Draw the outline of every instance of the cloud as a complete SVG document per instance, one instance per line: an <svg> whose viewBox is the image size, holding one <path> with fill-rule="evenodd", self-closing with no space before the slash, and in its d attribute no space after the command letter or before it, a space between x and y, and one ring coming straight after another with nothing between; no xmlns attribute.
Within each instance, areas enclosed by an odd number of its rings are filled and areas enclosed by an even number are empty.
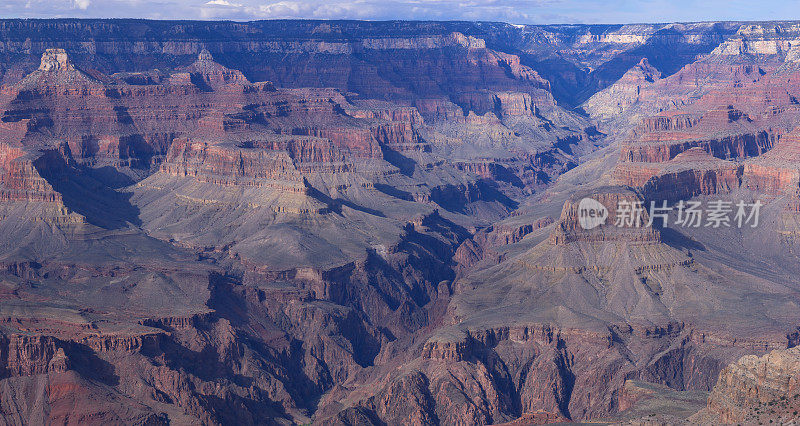
<svg viewBox="0 0 800 426"><path fill-rule="evenodd" d="M241 7L244 5L237 3L233 3L226 0L211 0L206 3L206 5L212 5L228 7Z"/></svg>
<svg viewBox="0 0 800 426"><path fill-rule="evenodd" d="M499 20L503 19L526 20L530 17L525 9L537 8L551 0L402 0L282 0L260 5L256 7L245 7L245 11L251 14L258 19L284 19L288 18L309 19L362 19L381 20L404 19L430 19L453 20L463 19L474 20Z"/></svg>
<svg viewBox="0 0 800 426"><path fill-rule="evenodd" d="M284 18L287 17L296 17L302 13L308 13L316 7L307 3L303 3L294 1L284 1L258 6L258 12L261 16L266 17Z"/></svg>
<svg viewBox="0 0 800 426"><path fill-rule="evenodd" d="M752 0L706 0L700 3L693 0L96 0L0 0L0 18L43 18L66 17L97 18L204 19L254 20L261 19L357 19L380 20L461 20L500 21L516 24L537 23L612 23L723 20L799 19L795 1L777 0L762 0L757 9L752 6Z"/></svg>

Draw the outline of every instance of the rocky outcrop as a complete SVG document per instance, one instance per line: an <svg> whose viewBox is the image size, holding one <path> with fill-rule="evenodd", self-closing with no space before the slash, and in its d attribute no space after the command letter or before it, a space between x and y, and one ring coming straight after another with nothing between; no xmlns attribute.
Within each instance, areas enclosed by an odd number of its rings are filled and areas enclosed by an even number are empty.
<svg viewBox="0 0 800 426"><path fill-rule="evenodd" d="M664 201L673 202L678 200L691 198L695 196L728 193L740 187L746 166L723 160L712 156L702 148L696 147L680 153L668 162L660 163L621 163L614 169L613 176L614 182L632 187L641 188L642 193L646 199L659 202Z"/></svg>
<svg viewBox="0 0 800 426"><path fill-rule="evenodd" d="M709 396L706 411L697 417L701 418L711 418L722 423L786 422L797 417L797 410L800 406L800 383L798 379L800 371L800 350L796 347L791 349L778 349L760 357L752 355L744 357L721 371L717 383Z"/></svg>
<svg viewBox="0 0 800 426"><path fill-rule="evenodd" d="M39 173L40 168L58 168L63 167L63 159L59 163L60 159L57 154L50 153L34 161L29 158L19 158L9 162L4 174L0 179L0 199L7 202L12 201L45 202L62 205L62 197Z"/></svg>
<svg viewBox="0 0 800 426"><path fill-rule="evenodd" d="M643 133L647 132L666 131L682 131L687 130L697 124L697 117L694 117L690 114L678 112L666 113L660 115L644 118L641 123L638 131Z"/></svg>
<svg viewBox="0 0 800 426"><path fill-rule="evenodd" d="M83 91L88 92L95 96L102 96L101 86L97 80L75 67L64 49L52 48L44 51L42 55L40 64L38 69L26 77L19 83L15 85L16 89L25 93L29 96L38 94L51 93L59 91L66 95L75 95Z"/></svg>
<svg viewBox="0 0 800 426"><path fill-rule="evenodd" d="M215 62L209 50L203 49L198 55L197 61L188 67L179 69L179 73L173 75L173 79L177 82L185 82L182 73L189 73L189 81L203 89L230 89L231 85L251 85L247 79L240 71L229 69Z"/></svg>
<svg viewBox="0 0 800 426"><path fill-rule="evenodd" d="M500 118L518 116L533 116L537 114L537 108L531 95L526 93L502 92L494 95L494 109Z"/></svg>
<svg viewBox="0 0 800 426"><path fill-rule="evenodd" d="M790 194L800 186L800 171L793 167L782 167L779 165L771 165L760 162L755 162L744 165L745 187L755 190L765 194L774 195Z"/></svg>
<svg viewBox="0 0 800 426"><path fill-rule="evenodd" d="M755 157L771 149L777 137L766 132L757 132L759 133L730 136L709 140L687 138L682 135L670 135L653 141L649 141L639 144L632 144L624 145L621 149L621 161L626 162L665 162L671 160L677 155L691 148L698 147L710 152L713 156L724 159ZM668 140L675 136L675 140Z"/></svg>
<svg viewBox="0 0 800 426"><path fill-rule="evenodd" d="M336 146L348 151L353 157L380 158L381 154L380 148L374 136L368 129L350 128L336 128L296 127L290 130L290 135L309 136L330 140ZM378 137L382 137L386 142L391 142L391 139L385 137L388 135L379 129L376 132ZM405 142L403 139L399 139L401 144Z"/></svg>
<svg viewBox="0 0 800 426"><path fill-rule="evenodd" d="M548 92L543 91L531 93L511 92L497 92L477 91L460 94L456 102L466 112L472 111L479 115L483 115L487 113L492 113L499 119L515 117L534 116L537 114L537 106L553 107L554 103Z"/></svg>
<svg viewBox="0 0 800 426"><path fill-rule="evenodd" d="M646 96L646 91L643 95L642 87L649 85L661 78L661 72L650 64L647 58L642 58L640 62L626 72L622 77L609 87L593 96L583 104L583 108L593 116L600 118L609 118L626 111L630 106L642 101L642 95Z"/></svg>
<svg viewBox="0 0 800 426"><path fill-rule="evenodd" d="M63 49L49 49L44 52L39 69L41 71L50 72L71 71L75 71L75 67L70 61L65 50Z"/></svg>
<svg viewBox="0 0 800 426"><path fill-rule="evenodd" d="M750 189L770 195L776 196L788 194L793 195L800 187L800 156L798 148L800 141L798 128L782 136L772 151L759 158L753 160L745 164L744 168L745 186Z"/></svg>
<svg viewBox="0 0 800 426"><path fill-rule="evenodd" d="M655 242L660 241L659 234L651 228L646 226L648 222L648 212L643 206L642 197L634 191L624 187L603 187L582 196L578 195L565 202L559 220L550 235L549 240L553 245L563 245L577 241L594 242L621 240L633 242ZM607 215L600 226L586 229L582 223L580 215L587 213L580 209L580 202L585 199L594 200L606 209ZM629 219L619 210L624 205L629 205L632 213ZM641 207L637 212L636 205Z"/></svg>
<svg viewBox="0 0 800 426"><path fill-rule="evenodd" d="M481 230L474 234L472 238L461 244L455 253L454 259L458 264L457 273L462 274L483 260L490 260L495 263L503 260L503 256L493 249L520 242L528 234L551 225L554 221L549 216L530 223L520 225L514 224L497 224Z"/></svg>
<svg viewBox="0 0 800 426"><path fill-rule="evenodd" d="M65 372L69 367L69 362L64 350L64 343L51 337L39 336L29 336L14 334L9 336L4 336L0 342L0 368L0 378L37 375L52 372Z"/></svg>
<svg viewBox="0 0 800 426"><path fill-rule="evenodd" d="M287 191L304 192L305 188L302 177L295 167L290 157L280 152L268 151L255 146L242 148L210 145L205 142L192 142L187 139L178 139L172 143L161 168L162 172L172 175L193 177L201 181L223 186L239 185L244 186L258 186L271 185ZM287 141L286 146L302 146L302 140ZM319 157L313 153L314 143L311 141L310 158ZM300 153L305 150L299 147Z"/></svg>

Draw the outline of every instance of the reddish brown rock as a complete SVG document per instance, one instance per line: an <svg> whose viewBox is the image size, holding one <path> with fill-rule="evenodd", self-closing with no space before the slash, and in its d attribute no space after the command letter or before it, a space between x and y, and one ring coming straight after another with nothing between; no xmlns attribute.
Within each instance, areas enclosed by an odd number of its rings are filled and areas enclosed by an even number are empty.
<svg viewBox="0 0 800 426"><path fill-rule="evenodd" d="M35 161L24 158L20 158L9 162L4 174L0 179L2 186L0 190L0 198L4 201L21 201L44 202L62 204L62 195L55 191L49 183L41 176L37 167L49 167L48 160L50 156L46 155L40 159ZM56 159L56 167L59 167Z"/></svg>
<svg viewBox="0 0 800 426"><path fill-rule="evenodd" d="M577 241L586 241L584 242L621 240L628 241L660 241L659 234L651 228L646 226L648 219L648 211L644 206L641 196L632 190L622 187L604 187L593 191L585 196L575 196L564 204L560 218L550 236L549 241L555 245L562 245ZM586 198L597 201L607 209L608 215L603 225L593 229L584 229L579 220L579 203ZM622 216L618 210L623 203L628 203L633 206L638 204L641 208L639 214L631 217L630 221L622 222L621 226L616 225L617 218Z"/></svg>
<svg viewBox="0 0 800 426"><path fill-rule="evenodd" d="M69 367L67 358L64 352L63 343L51 337L38 336L12 335L4 337L2 352L3 353L5 377L12 376L28 376L53 372L57 373L66 371Z"/></svg>
<svg viewBox="0 0 800 426"><path fill-rule="evenodd" d="M466 240L458 249L454 255L454 259L459 265L458 272L460 274L465 272L483 260L490 260L494 262L500 262L503 258L493 249L499 247L520 242L527 235L535 231L548 226L554 222L552 218L545 217L528 224L514 226L503 224L494 225L479 231L470 239Z"/></svg>
<svg viewBox="0 0 800 426"><path fill-rule="evenodd" d="M774 196L787 194L791 196L795 194L800 186L800 149L799 129L795 129L790 133L783 135L773 150L760 157L746 163L744 167L744 185L748 188L765 194Z"/></svg>
<svg viewBox="0 0 800 426"><path fill-rule="evenodd" d="M673 131L682 131L687 130L694 126L698 120L690 114L675 111L673 112L666 112L660 115L645 118L640 125L640 132Z"/></svg>
<svg viewBox="0 0 800 426"><path fill-rule="evenodd" d="M708 399L708 406L698 417L702 419L711 419L723 423L744 423L773 421L786 422L797 418L797 411L800 406L800 381L800 349L778 349L760 357L750 355L742 358L721 371L717 382Z"/></svg>
<svg viewBox="0 0 800 426"><path fill-rule="evenodd" d="M669 161L661 163L621 163L614 169L613 176L614 182L624 185L640 188L646 199L658 202L663 200L670 201L675 201L701 195L728 193L740 187L745 168L738 164L713 157L704 148L696 147L680 153Z"/></svg>
<svg viewBox="0 0 800 426"><path fill-rule="evenodd" d="M273 185L284 190L301 192L305 190L302 177L295 167L290 157L255 147L244 148L227 146L211 145L205 142L191 142L186 139L180 139L173 142L161 167L161 171L172 175L193 177L201 181L224 186L231 185L254 186ZM302 138L298 144L298 140L287 141L286 146L302 145ZM305 154L313 159L315 155ZM306 151L300 147L301 152ZM311 141L312 151L314 146Z"/></svg>
<svg viewBox="0 0 800 426"><path fill-rule="evenodd" d="M109 75L73 65L62 51L47 51L39 71L2 91L0 165L9 194L1 202L0 325L29 340L0 355L2 413L18 423L163 423L487 424L514 421L587 420L619 410L626 378L649 379L678 389L707 389L723 364L740 355L786 343L780 330L796 315L791 289L745 270L715 272L691 256L695 246L676 238L664 244L658 232L642 228L643 217L621 231L609 225L587 231L578 225L577 194L548 193L531 219L559 213L546 204L574 195L564 204L560 220L511 220L489 226L604 141L587 119L560 108L550 93L550 83L524 63L539 65L540 55L522 57L487 48L492 45L531 50L544 37L570 37L588 51L558 53L600 72L575 73L576 80L613 77L596 59L647 44L648 37L682 39L688 23L670 27L669 34L568 34L569 31L455 23L394 24L265 22L253 24L172 23L170 41L65 41L85 64L118 67L126 53L136 68L172 68L177 63L196 62L173 71L122 72ZM636 202L677 185L687 189L673 197L728 191L742 178L728 160L764 154L795 117L790 92L749 86L730 92L737 104L728 109L724 91L775 68L737 64L688 66L672 79L644 60L622 80L629 90L617 105L624 109L654 100L651 88L664 80L681 88L702 85L711 73L724 87L687 112L645 120L630 141L631 157L648 164L627 163L617 170L621 182L641 186L639 192L612 186L585 194L609 208L612 221L619 201ZM729 328L754 320L741 316L740 301L763 300L763 307L781 306L780 316L755 318L764 338ZM71 208L87 220L80 227L40 221L30 210ZM129 34L127 23L66 23L88 34ZM43 41L5 42L10 57L41 49ZM694 101L694 91L656 98L677 108ZM204 48L249 68L243 73L215 62ZM0 22L0 31L41 28L36 22ZM250 83L252 79L274 78L279 86L331 86L339 89L277 88L272 83ZM225 40L208 40L205 25L216 25L213 34L231 31ZM129 35L160 33L145 22ZM152 53L172 55L168 67ZM281 36L265 35L263 28L280 28ZM556 187L570 193L571 176ZM782 175L764 186L786 185Z"/></svg>
<svg viewBox="0 0 800 426"><path fill-rule="evenodd" d="M660 134L649 140L643 140L637 143L624 145L621 149L621 162L667 162L682 152L694 147L699 147L711 153L716 157L725 159L754 157L760 155L772 148L777 136L764 131L753 134L746 134L729 136L716 139L706 140L691 134Z"/></svg>

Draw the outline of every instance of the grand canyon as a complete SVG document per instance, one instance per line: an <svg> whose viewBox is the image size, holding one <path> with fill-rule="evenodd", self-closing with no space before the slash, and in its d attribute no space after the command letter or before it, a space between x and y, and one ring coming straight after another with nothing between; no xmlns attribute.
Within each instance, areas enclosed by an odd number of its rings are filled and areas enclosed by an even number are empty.
<svg viewBox="0 0 800 426"><path fill-rule="evenodd" d="M518 425L572 422L611 424L796 424L800 401L800 22L720 22L620 25L516 25L489 22L280 20L243 22L70 19L0 19L0 424L113 424ZM580 226L580 201L587 196L614 213L621 203L666 204L728 200L762 204L758 227Z"/></svg>

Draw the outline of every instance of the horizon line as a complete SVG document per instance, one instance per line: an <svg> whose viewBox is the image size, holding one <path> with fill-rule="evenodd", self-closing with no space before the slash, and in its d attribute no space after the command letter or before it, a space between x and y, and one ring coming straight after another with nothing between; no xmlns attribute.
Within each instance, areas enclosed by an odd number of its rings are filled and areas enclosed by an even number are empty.
<svg viewBox="0 0 800 426"><path fill-rule="evenodd" d="M159 22L183 22L212 23L227 22L243 24L250 23L275 22L332 22L377 23L409 22L418 23L461 23L484 24L502 24L516 27L525 26L535 27L550 26L613 26L646 25L695 24L732 23L740 24L755 23L800 23L800 19L760 20L717 20L640 22L614 23L610 22L606 23L523 23L519 24L505 21L479 20L446 20L424 19L361 19L291 18L281 18L246 20L226 19L212 19L172 18L168 19L154 18L119 17L0 17L0 21L51 21L64 20L87 21L136 21Z"/></svg>

